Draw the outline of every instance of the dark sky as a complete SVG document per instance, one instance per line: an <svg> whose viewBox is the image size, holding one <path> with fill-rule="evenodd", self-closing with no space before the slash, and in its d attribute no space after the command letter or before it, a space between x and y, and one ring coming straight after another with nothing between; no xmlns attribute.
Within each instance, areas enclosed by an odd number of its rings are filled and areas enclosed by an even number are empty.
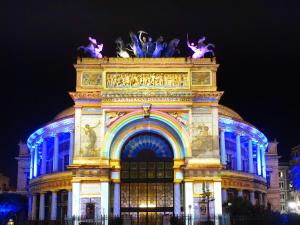
<svg viewBox="0 0 300 225"><path fill-rule="evenodd" d="M299 137L300 120L299 115L299 90L300 12L300 0L287 0L217 1L141 1L137 2L127 1L120 3L116 1L11 1L1 4L0 10L1 90L1 112L0 147L1 153L0 172L11 177L14 184L17 171L17 164L14 158L17 154L17 144L20 139L25 141L32 132L51 119L58 113L73 104L67 91L73 91L75 86L75 72L73 65L76 61L76 48L87 43L87 37L92 35L104 44L103 55L108 56L115 56L115 46L114 41L119 35L127 39L129 31L145 30L154 38L161 34L168 39L180 37L183 56L190 54L185 45L185 39L187 32L193 40L205 35L208 41L216 45L215 53L220 64L218 75L218 89L225 91L221 103L237 111L244 119L253 124L265 134L269 140L278 139L280 154L287 160L291 147L300 144Z"/></svg>

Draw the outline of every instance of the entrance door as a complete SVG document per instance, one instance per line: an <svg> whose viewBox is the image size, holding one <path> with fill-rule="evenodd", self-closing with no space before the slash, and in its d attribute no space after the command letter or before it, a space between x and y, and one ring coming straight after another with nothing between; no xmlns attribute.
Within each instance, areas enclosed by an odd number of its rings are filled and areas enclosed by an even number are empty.
<svg viewBox="0 0 300 225"><path fill-rule="evenodd" d="M150 225L155 225L162 224L162 221L173 214L174 207L173 194L173 156L169 144L162 138L157 135L151 134L141 134L133 138L126 143L122 154L121 171L121 214L127 218L132 224L139 225L145 224Z"/></svg>

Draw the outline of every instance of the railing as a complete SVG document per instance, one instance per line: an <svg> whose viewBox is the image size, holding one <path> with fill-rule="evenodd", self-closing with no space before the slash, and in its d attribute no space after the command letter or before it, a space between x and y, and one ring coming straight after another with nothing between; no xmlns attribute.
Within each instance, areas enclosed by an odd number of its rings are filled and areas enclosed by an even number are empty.
<svg viewBox="0 0 300 225"><path fill-rule="evenodd" d="M216 219L212 217L210 221L208 221L204 218L200 218L189 216L182 215L180 216L171 216L156 216L152 217L148 216L143 216L135 217L131 216L113 217L103 216L98 218L92 219L81 217L75 217L66 219L62 222L58 221L30 221L27 223L22 223L22 225L78 225L218 225L273 225L269 217L251 216L235 216L230 218L229 215L223 215Z"/></svg>

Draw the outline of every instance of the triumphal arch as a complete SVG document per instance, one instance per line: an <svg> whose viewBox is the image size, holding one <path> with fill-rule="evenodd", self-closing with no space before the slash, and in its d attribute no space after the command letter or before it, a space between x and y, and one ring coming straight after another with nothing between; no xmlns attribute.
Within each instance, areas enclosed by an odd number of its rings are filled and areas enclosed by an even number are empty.
<svg viewBox="0 0 300 225"><path fill-rule="evenodd" d="M111 212L115 215L129 215L139 217L143 215L155 217L159 215L170 214L194 213L194 207L199 205L198 198L203 192L208 190L214 198L213 205L213 215L222 215L221 188L221 166L219 146L218 105L222 92L217 91L216 76L218 65L214 59L168 58L117 58L89 59L83 58L75 65L77 73L77 80L76 91L70 93L75 103L75 137L73 163L69 166L72 170L73 215L81 215L85 203L94 202L96 207L102 208L97 212L107 214Z"/></svg>

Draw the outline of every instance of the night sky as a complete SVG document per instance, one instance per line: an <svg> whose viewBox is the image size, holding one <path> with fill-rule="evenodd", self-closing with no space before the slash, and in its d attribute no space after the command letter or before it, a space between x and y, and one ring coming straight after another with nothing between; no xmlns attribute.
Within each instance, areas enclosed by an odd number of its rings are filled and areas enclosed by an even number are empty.
<svg viewBox="0 0 300 225"><path fill-rule="evenodd" d="M15 158L18 153L18 143L21 138L24 142L31 133L50 120L58 113L73 104L67 92L75 90L75 72L73 65L76 61L76 50L78 46L87 44L87 38L91 35L104 44L103 56L116 56L114 40L120 36L127 40L129 31L145 30L155 39L161 34L168 40L176 37L181 39L180 47L182 56L188 56L192 53L186 47L186 33L194 41L203 36L207 36L207 42L215 43L217 60L220 65L218 73L218 89L226 92L222 98L221 103L235 110L247 121L253 124L271 140L275 138L279 141L279 152L287 161L291 147L300 144L299 137L300 122L299 115L299 95L300 7L300 0L272 0L232 1L153 1L137 2L123 1L119 3L114 1L9 1L9 3L1 3L0 11L1 89L1 112L0 147L1 153L0 172L12 178L13 186L16 182L17 164Z"/></svg>

